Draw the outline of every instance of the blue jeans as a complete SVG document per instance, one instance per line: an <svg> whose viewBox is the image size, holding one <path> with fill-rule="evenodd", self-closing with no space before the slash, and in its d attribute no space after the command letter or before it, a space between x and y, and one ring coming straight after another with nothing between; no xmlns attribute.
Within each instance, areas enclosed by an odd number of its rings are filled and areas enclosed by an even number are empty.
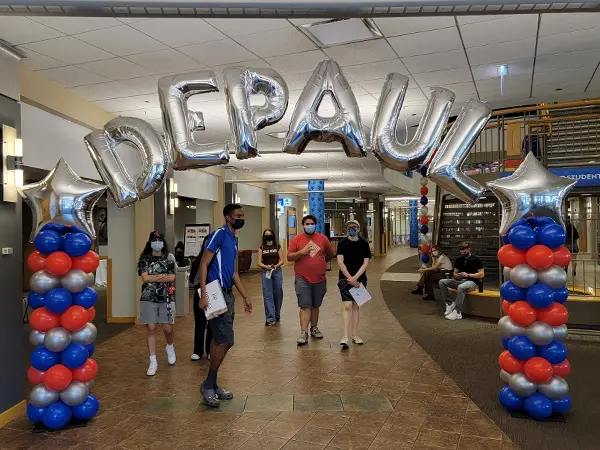
<svg viewBox="0 0 600 450"><path fill-rule="evenodd" d="M282 284L283 280L281 267L280 267L273 271L270 279L266 279L266 272L264 269L261 273L264 302L265 314L267 323L281 320L280 319L280 313L283 297L283 291Z"/></svg>

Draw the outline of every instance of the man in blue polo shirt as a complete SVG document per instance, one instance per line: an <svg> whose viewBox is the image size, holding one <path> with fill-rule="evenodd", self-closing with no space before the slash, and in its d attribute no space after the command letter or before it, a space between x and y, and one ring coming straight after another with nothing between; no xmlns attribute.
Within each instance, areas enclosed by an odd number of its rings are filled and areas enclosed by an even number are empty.
<svg viewBox="0 0 600 450"><path fill-rule="evenodd" d="M200 263L200 287L201 291L200 308L205 309L208 305L208 299L206 291L206 285L216 280L220 283L228 310L219 316L214 318L209 321L212 333L212 340L210 354L210 365L207 378L200 387L206 405L212 407L219 407L219 400L229 400L233 398L233 394L220 388L217 383L217 372L225 356L234 343L234 336L233 325L235 314L234 296L232 290L235 285L244 300L244 310L249 314L252 310L252 305L239 278L238 269L237 242L235 232L244 226L244 212L240 204L229 204L224 209L225 224L209 236Z"/></svg>

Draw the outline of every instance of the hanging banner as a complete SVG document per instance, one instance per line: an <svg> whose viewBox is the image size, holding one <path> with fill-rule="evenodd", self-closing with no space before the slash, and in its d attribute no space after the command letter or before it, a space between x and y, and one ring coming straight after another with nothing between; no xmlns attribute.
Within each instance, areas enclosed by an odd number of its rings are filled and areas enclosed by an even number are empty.
<svg viewBox="0 0 600 450"><path fill-rule="evenodd" d="M184 256L194 258L199 254L205 238L207 237L211 230L211 224L185 224L184 243Z"/></svg>

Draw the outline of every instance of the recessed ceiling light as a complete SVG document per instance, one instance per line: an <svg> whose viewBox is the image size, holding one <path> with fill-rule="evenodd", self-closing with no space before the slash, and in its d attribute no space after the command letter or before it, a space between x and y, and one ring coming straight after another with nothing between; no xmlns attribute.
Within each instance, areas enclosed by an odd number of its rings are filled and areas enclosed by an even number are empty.
<svg viewBox="0 0 600 450"><path fill-rule="evenodd" d="M292 166L285 168L287 169L294 170L303 169L307 169L310 167L303 165L294 165L296 166Z"/></svg>
<svg viewBox="0 0 600 450"><path fill-rule="evenodd" d="M269 136L276 139L283 139L286 137L287 133L288 132L270 132L272 133L267 133L267 136Z"/></svg>
<svg viewBox="0 0 600 450"><path fill-rule="evenodd" d="M252 172L252 169L248 167L244 166L243 168L242 166L242 170L246 172Z"/></svg>
<svg viewBox="0 0 600 450"><path fill-rule="evenodd" d="M366 19L352 18L350 19L335 19L323 21L302 25L298 29L304 33L310 39L321 48L350 43L382 38L383 35L372 19Z"/></svg>
<svg viewBox="0 0 600 450"><path fill-rule="evenodd" d="M193 210L195 210L196 209L196 205L186 205L186 208Z"/></svg>
<svg viewBox="0 0 600 450"><path fill-rule="evenodd" d="M228 165L227 165L223 167L224 169L233 171L237 171L238 169L236 167Z"/></svg>
<svg viewBox="0 0 600 450"><path fill-rule="evenodd" d="M562 91L564 89L560 88L557 88L554 90L558 91Z"/></svg>

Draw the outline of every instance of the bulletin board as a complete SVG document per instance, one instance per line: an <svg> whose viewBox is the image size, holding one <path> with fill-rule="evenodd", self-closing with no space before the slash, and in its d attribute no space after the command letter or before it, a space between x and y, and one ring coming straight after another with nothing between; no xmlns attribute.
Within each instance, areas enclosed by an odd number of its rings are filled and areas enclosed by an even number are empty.
<svg viewBox="0 0 600 450"><path fill-rule="evenodd" d="M204 224L185 224L184 243L184 256L194 258L199 254L205 238L207 237L211 230L211 225L206 223Z"/></svg>

